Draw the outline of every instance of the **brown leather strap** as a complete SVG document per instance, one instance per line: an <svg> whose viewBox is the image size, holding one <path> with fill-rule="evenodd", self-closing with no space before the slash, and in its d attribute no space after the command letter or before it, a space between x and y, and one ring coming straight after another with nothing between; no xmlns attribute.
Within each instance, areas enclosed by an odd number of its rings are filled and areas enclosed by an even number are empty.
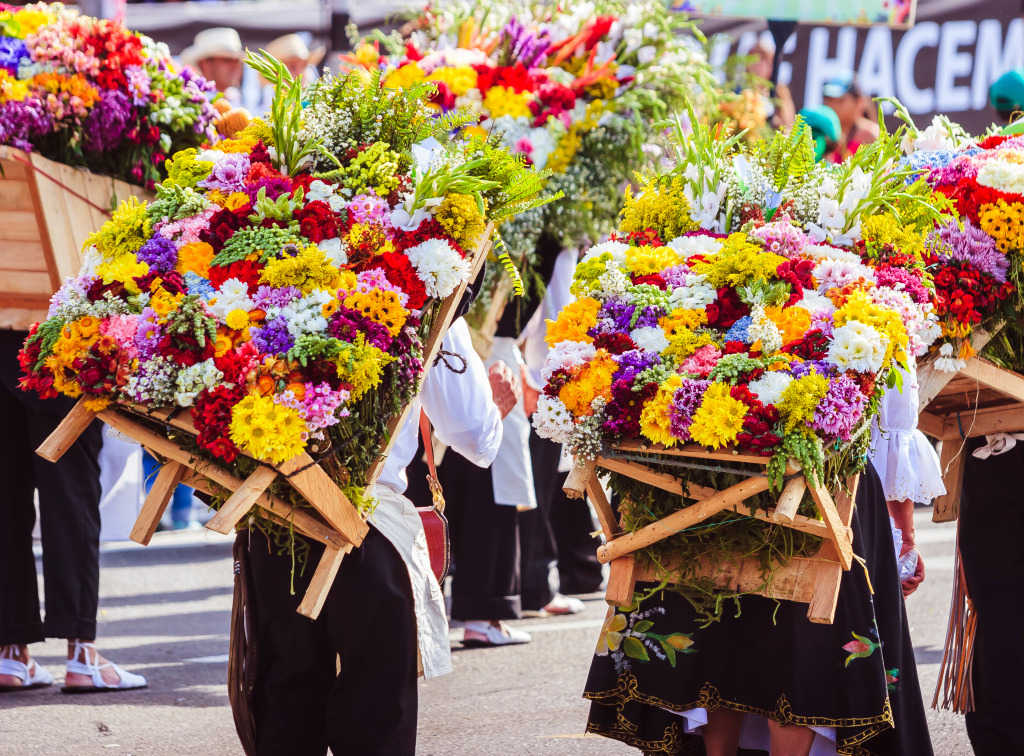
<svg viewBox="0 0 1024 756"><path fill-rule="evenodd" d="M431 436L431 428L429 419L421 408L419 421L421 434L424 445L429 473L427 479L433 498L434 507L440 512L444 511L445 501L443 495L443 491L437 476Z"/></svg>

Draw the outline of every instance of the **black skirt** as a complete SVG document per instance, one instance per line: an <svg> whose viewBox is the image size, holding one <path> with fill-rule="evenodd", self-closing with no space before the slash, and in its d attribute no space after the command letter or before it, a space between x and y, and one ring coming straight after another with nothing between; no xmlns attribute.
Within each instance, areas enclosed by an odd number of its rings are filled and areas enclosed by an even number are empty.
<svg viewBox="0 0 1024 756"><path fill-rule="evenodd" d="M932 756L931 748L898 574L886 503L878 476L870 465L861 478L853 521L854 551L863 558L871 580L858 562L843 576L834 625L813 624L806 618L807 604L748 596L740 598L739 615L727 608L722 620L702 629L693 608L678 593L660 591L631 612L610 611L592 665L584 696L592 701L587 730L625 742L651 754L670 756L704 753L699 734L687 734L682 712L698 708L714 710L720 707L770 718L782 724L835 728L838 754L890 754L904 756Z"/></svg>

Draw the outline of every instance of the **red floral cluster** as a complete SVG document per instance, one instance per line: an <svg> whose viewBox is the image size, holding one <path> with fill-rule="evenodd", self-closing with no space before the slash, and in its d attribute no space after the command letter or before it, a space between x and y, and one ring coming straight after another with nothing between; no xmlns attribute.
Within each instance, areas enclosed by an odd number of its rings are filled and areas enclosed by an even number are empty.
<svg viewBox="0 0 1024 756"><path fill-rule="evenodd" d="M1014 287L1009 281L1002 283L976 269L967 261L954 258L942 259L932 254L925 259L928 265L934 267L936 314L941 317L949 315L959 322L978 326L983 319L995 313L1014 292Z"/></svg>
<svg viewBox="0 0 1024 756"><path fill-rule="evenodd" d="M748 410L743 422L743 430L737 435L736 442L738 446L753 451L762 456L771 456L774 447L781 443L782 438L773 432L780 420L779 412L774 405L765 406L759 400L746 386L741 385L732 387L730 394L733 398L743 402L747 406Z"/></svg>
<svg viewBox="0 0 1024 756"><path fill-rule="evenodd" d="M202 391L196 398L190 412L195 426L198 432L197 441L201 447L215 456L228 462L233 462L239 453L238 448L230 441L230 428L232 407L244 398L248 390L244 383L233 387L224 384Z"/></svg>

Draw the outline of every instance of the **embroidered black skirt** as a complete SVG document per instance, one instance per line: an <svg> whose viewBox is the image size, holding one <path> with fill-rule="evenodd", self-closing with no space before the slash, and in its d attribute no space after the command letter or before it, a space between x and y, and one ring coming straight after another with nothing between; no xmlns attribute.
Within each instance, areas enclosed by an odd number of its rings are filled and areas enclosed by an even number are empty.
<svg viewBox="0 0 1024 756"><path fill-rule="evenodd" d="M932 753L898 574L886 503L877 474L870 466L861 477L853 523L855 552L864 558L871 582L859 564L843 575L835 621L832 625L813 624L806 618L807 604L749 596L741 598L739 616L728 608L722 620L702 629L690 604L673 591L661 591L642 603L636 611L609 613L593 662L584 696L592 701L587 730L625 742L647 753L668 756L704 753L699 734L687 734L687 720L680 713L700 709L711 711L721 707L772 719L780 723L834 729L838 754L928 756Z"/></svg>

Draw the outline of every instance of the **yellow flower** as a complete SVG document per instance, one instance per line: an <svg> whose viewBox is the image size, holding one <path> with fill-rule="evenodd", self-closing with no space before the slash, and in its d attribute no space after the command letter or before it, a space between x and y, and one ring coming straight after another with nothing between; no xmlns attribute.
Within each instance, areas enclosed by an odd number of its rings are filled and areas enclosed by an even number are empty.
<svg viewBox="0 0 1024 756"><path fill-rule="evenodd" d="M464 194L453 193L447 195L439 206L434 210L434 218L463 250L471 250L477 243L485 228L485 224L474 197Z"/></svg>
<svg viewBox="0 0 1024 756"><path fill-rule="evenodd" d="M11 75L4 69L0 69L0 104L10 101L24 101L29 95L29 90L27 82L17 79L17 77Z"/></svg>
<svg viewBox="0 0 1024 756"><path fill-rule="evenodd" d="M739 287L751 280L761 279L766 281L776 278L777 267L786 261L784 257L764 251L762 247L747 241L747 235L743 233L732 233L724 242L721 250L704 262L695 262L692 267L695 273L707 276L709 284L717 289L724 286Z"/></svg>
<svg viewBox="0 0 1024 756"><path fill-rule="evenodd" d="M810 330L811 322L810 312L800 306L782 307L765 307L765 315L779 328L783 338L783 344L787 344L802 337Z"/></svg>
<svg viewBox="0 0 1024 756"><path fill-rule="evenodd" d="M358 276L353 271L345 269L346 270L340 270L338 275L332 283L332 287L336 290L343 290L350 291L355 289L358 284Z"/></svg>
<svg viewBox="0 0 1024 756"><path fill-rule="evenodd" d="M584 366L577 375L560 389L559 397L568 409L576 416L592 415L591 404L598 396L610 399L612 378L617 369L617 365L607 352L599 350L596 357Z"/></svg>
<svg viewBox="0 0 1024 756"><path fill-rule="evenodd" d="M467 137L472 138L486 139L488 136L487 130L477 125L463 127L462 134Z"/></svg>
<svg viewBox="0 0 1024 756"><path fill-rule="evenodd" d="M384 81L384 85L389 88L393 88L397 89L406 88L423 80L425 75L425 71L415 62L411 62L401 67L388 74Z"/></svg>
<svg viewBox="0 0 1024 756"><path fill-rule="evenodd" d="M644 405L640 420L641 433L645 438L668 447L674 446L679 440L671 433L671 427L670 411L676 390L682 386L682 378L677 374L673 374L665 382L661 384L655 396Z"/></svg>
<svg viewBox="0 0 1024 756"><path fill-rule="evenodd" d="M184 295L181 293L173 295L161 289L152 296L149 306L156 312L159 319L163 320L176 308L178 303L183 299Z"/></svg>
<svg viewBox="0 0 1024 756"><path fill-rule="evenodd" d="M183 275L189 272L193 272L203 278L209 278L209 268L214 256L213 246L205 242L193 242L183 245L179 251L176 270Z"/></svg>
<svg viewBox="0 0 1024 756"><path fill-rule="evenodd" d="M600 656L606 656L611 652L619 649L624 637L622 631L627 627L627 617L610 606L600 634L595 653Z"/></svg>
<svg viewBox="0 0 1024 756"><path fill-rule="evenodd" d="M297 410L275 404L272 397L249 394L233 408L230 426L230 438L241 450L254 457L275 464L280 464L294 457L305 449L306 426Z"/></svg>
<svg viewBox="0 0 1024 756"><path fill-rule="evenodd" d="M262 272L260 281L276 288L294 286L306 294L318 289L327 289L337 276L339 271L316 245L306 246L296 257L286 257L270 261Z"/></svg>
<svg viewBox="0 0 1024 756"><path fill-rule="evenodd" d="M1024 218L1022 214L1023 207L1018 203L1010 204L999 198L995 203L986 204L981 206L979 216L980 227L995 240L998 249L1005 254L1021 251L1024 246Z"/></svg>
<svg viewBox="0 0 1024 756"><path fill-rule="evenodd" d="M93 395L88 397L84 401L85 408L94 412L100 412L108 408L112 402L111 398L104 396L97 396Z"/></svg>
<svg viewBox="0 0 1024 756"><path fill-rule="evenodd" d="M339 354L335 362L339 378L350 385L351 400L355 401L380 384L383 368L395 359L375 346L366 344L364 334L359 334L354 344L342 344L344 348Z"/></svg>
<svg viewBox="0 0 1024 756"><path fill-rule="evenodd" d="M233 309L227 315L225 321L226 325L233 330L241 330L249 325L249 317L247 311L240 309Z"/></svg>
<svg viewBox="0 0 1024 756"><path fill-rule="evenodd" d="M657 274L666 269L680 262L680 256L675 250L668 246L654 247L644 245L627 249L625 253L625 263L630 273L641 275Z"/></svg>
<svg viewBox="0 0 1024 756"><path fill-rule="evenodd" d="M731 396L729 384L713 383L707 389L701 404L695 413L689 429L692 439L700 445L716 449L732 444L743 428L743 422L747 412L747 406L741 401Z"/></svg>
<svg viewBox="0 0 1024 756"><path fill-rule="evenodd" d="M904 322L897 312L881 305L873 303L864 291L854 291L834 314L835 327L839 327L854 320L873 327L888 338L888 343L885 356L886 363L893 359L905 363L907 358L905 352L909 339Z"/></svg>
<svg viewBox="0 0 1024 756"><path fill-rule="evenodd" d="M445 83L456 97L460 97L465 95L469 90L477 87L477 72L469 66L439 67L427 76L427 80Z"/></svg>
<svg viewBox="0 0 1024 756"><path fill-rule="evenodd" d="M366 317L386 327L393 336L397 336L406 322L408 311L401 305L399 296L397 292L378 289L372 289L366 292L354 292L345 299L345 306L350 309L358 311Z"/></svg>
<svg viewBox="0 0 1024 756"><path fill-rule="evenodd" d="M136 259L133 255L121 255L112 259L107 259L96 267L96 275L103 279L104 284L119 282L123 284L126 290L132 294L138 294L142 291L133 279L144 276L149 272L149 265Z"/></svg>
<svg viewBox="0 0 1024 756"><path fill-rule="evenodd" d="M338 309L340 305L339 301L337 299L333 299L325 303L321 308L321 312L324 318L330 318Z"/></svg>
<svg viewBox="0 0 1024 756"><path fill-rule="evenodd" d="M589 343L593 343L593 338L587 334L588 330L595 326L597 322L597 314L600 309L600 302L591 298L584 298L571 303L562 309L555 321L547 320L546 342L550 347L562 341L573 341Z"/></svg>
<svg viewBox="0 0 1024 756"><path fill-rule="evenodd" d="M19 37L23 39L29 35L35 34L41 26L47 25L53 23L56 19L53 15L37 8L25 8L14 13L14 19L17 21L19 30Z"/></svg>
<svg viewBox="0 0 1024 756"><path fill-rule="evenodd" d="M621 215L620 230L626 233L643 231L651 227L658 232L663 241L668 241L700 227L690 218L691 204L684 194L685 182L681 177L660 180L650 177L641 177L639 194L634 197L631 186L626 188L625 202Z"/></svg>
<svg viewBox="0 0 1024 756"><path fill-rule="evenodd" d="M249 153L257 143L258 139L240 136L232 139L228 139L217 143L216 148L219 151L229 153Z"/></svg>
<svg viewBox="0 0 1024 756"><path fill-rule="evenodd" d="M810 426L819 403L828 391L828 379L813 370L807 375L792 381L784 390L780 400L776 405L780 414L785 421L785 431L789 433L795 431L811 437L814 432Z"/></svg>
<svg viewBox="0 0 1024 756"><path fill-rule="evenodd" d="M494 86L489 89L483 99L483 107L491 118L498 118L507 115L514 117L533 117L529 105L531 94L525 91L517 93L514 89L502 86Z"/></svg>

